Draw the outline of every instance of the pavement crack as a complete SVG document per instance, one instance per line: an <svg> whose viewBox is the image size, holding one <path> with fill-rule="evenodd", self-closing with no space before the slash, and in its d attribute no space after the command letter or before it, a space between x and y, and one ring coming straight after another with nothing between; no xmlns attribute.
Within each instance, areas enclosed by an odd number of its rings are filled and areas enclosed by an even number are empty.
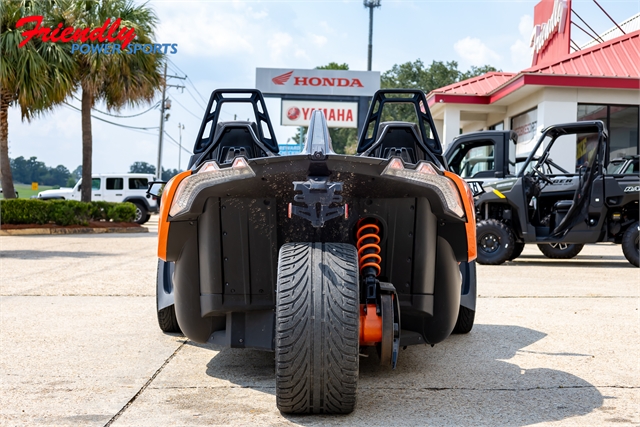
<svg viewBox="0 0 640 427"><path fill-rule="evenodd" d="M153 381L167 365L177 354L180 350L184 347L188 340L184 340L181 344L165 361L155 372L149 379L138 391L121 409L121 410L112 417L103 427L108 427L112 425L136 400L149 386Z"/></svg>

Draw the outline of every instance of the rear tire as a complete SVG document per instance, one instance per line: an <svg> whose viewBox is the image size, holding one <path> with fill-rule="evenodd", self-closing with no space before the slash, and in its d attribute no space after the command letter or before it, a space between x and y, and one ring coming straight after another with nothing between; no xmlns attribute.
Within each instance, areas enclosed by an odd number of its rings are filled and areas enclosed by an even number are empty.
<svg viewBox="0 0 640 427"><path fill-rule="evenodd" d="M521 242L515 242L514 245L514 249L509 261L512 261L519 257L522 253L524 249L525 245L525 243Z"/></svg>
<svg viewBox="0 0 640 427"><path fill-rule="evenodd" d="M157 311L158 324L161 330L166 333L182 333L178 323L175 311L175 305L171 305Z"/></svg>
<svg viewBox="0 0 640 427"><path fill-rule="evenodd" d="M570 259L576 257L580 253L584 246L583 244L565 244L559 243L554 245L550 244L539 244L537 245L540 251L547 257L553 259Z"/></svg>
<svg viewBox="0 0 640 427"><path fill-rule="evenodd" d="M634 266L639 267L640 262L639 261L640 256L639 243L639 236L640 226L638 222L637 222L628 227L628 228L625 232L622 239L622 247L623 253L626 259Z"/></svg>
<svg viewBox="0 0 640 427"><path fill-rule="evenodd" d="M278 408L282 413L345 414L355 409L359 362L359 315L358 264L356 248L352 245L336 243L290 243L282 246L279 254L276 305L276 327L275 348L276 370L276 395Z"/></svg>
<svg viewBox="0 0 640 427"><path fill-rule="evenodd" d="M477 222L477 259L478 263L486 265L499 265L510 259L514 250L514 238L508 226L501 222L494 219L489 219Z"/></svg>
<svg viewBox="0 0 640 427"><path fill-rule="evenodd" d="M132 203L136 206L136 212L134 220L135 223L142 224L146 223L150 218L151 215L149 213L146 208L142 204L138 202L137 202Z"/></svg>
<svg viewBox="0 0 640 427"><path fill-rule="evenodd" d="M463 306L460 306L457 320L452 333L457 334L464 334L468 333L472 330L474 323L475 315L475 311Z"/></svg>

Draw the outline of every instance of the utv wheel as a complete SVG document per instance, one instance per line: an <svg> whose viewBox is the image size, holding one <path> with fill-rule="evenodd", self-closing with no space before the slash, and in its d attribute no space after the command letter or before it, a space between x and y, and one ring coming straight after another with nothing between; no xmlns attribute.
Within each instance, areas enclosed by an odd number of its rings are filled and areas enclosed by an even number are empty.
<svg viewBox="0 0 640 427"><path fill-rule="evenodd" d="M276 330L275 345L277 406L282 413L317 413L348 414L355 408L359 360L359 316L358 265L356 248L352 245L335 243L289 243L282 247L279 254L276 305Z"/></svg>
<svg viewBox="0 0 640 427"><path fill-rule="evenodd" d="M452 333L457 334L465 334L470 332L474 324L475 315L475 311L463 306L460 306L457 320Z"/></svg>
<svg viewBox="0 0 640 427"><path fill-rule="evenodd" d="M508 261L512 261L519 257L522 253L524 249L525 245L523 242L515 242L513 252Z"/></svg>
<svg viewBox="0 0 640 427"><path fill-rule="evenodd" d="M622 239L622 247L623 253L626 259L634 266L639 267L639 259L640 255L639 244L639 236L640 226L638 222L637 222L628 227L628 228L625 232Z"/></svg>
<svg viewBox="0 0 640 427"><path fill-rule="evenodd" d="M166 333L182 333L177 320L174 303L167 305L166 296L165 294L171 294L173 290L172 276L173 270L173 263L166 262L158 258L157 280L156 287L156 303L158 324L161 330ZM158 309L161 305L165 305L164 309Z"/></svg>
<svg viewBox="0 0 640 427"><path fill-rule="evenodd" d="M147 210L141 203L135 202L134 204L136 207L136 211L134 219L134 222L139 224L143 224L147 222L150 218L150 215Z"/></svg>
<svg viewBox="0 0 640 427"><path fill-rule="evenodd" d="M175 306L172 305L157 311L158 323L161 330L166 333L181 333L181 331L177 321L175 310Z"/></svg>
<svg viewBox="0 0 640 427"><path fill-rule="evenodd" d="M502 222L492 219L477 222L477 260L480 264L491 265L499 265L510 259L514 250L514 239L512 234L508 227Z"/></svg>
<svg viewBox="0 0 640 427"><path fill-rule="evenodd" d="M583 244L568 244L559 243L555 244L539 244L537 245L540 251L547 257L553 259L570 259L575 257L580 253L584 246Z"/></svg>

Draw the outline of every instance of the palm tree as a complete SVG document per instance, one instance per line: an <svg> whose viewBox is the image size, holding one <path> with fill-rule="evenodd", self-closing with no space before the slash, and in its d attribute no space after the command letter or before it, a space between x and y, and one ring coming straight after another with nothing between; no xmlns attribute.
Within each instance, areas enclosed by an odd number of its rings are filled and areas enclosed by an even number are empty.
<svg viewBox="0 0 640 427"><path fill-rule="evenodd" d="M30 120L39 114L47 111L64 100L73 91L75 84L73 77L76 73L76 66L70 54L70 46L64 44L46 43L34 38L21 48L17 47L23 39L21 32L28 28L16 28L16 23L21 17L31 15L42 15L47 16L52 7L51 2L41 1L32 1L2 0L0 4L0 74L0 171L3 195L7 199L16 197L13 183L8 150L8 108L16 102L20 105L23 120ZM43 26L51 26L46 17ZM26 26L31 29L32 24Z"/></svg>
<svg viewBox="0 0 640 427"><path fill-rule="evenodd" d="M133 54L123 53L106 54L102 53L75 53L74 58L78 68L76 80L81 89L81 115L83 155L82 160L82 181L90 184L92 172L92 141L91 110L98 101L105 102L107 110L116 112L126 105L131 106L138 106L152 101L156 92L163 83L161 68L163 57L162 53L145 53L139 51ZM131 0L75 0L57 0L59 19L65 20L67 24L76 27L99 28L108 19L121 18L120 28L126 27L135 29L136 37L134 44L153 44L154 32L157 22L157 18L153 10L145 5L137 5ZM91 201L91 185L82 185L81 201Z"/></svg>

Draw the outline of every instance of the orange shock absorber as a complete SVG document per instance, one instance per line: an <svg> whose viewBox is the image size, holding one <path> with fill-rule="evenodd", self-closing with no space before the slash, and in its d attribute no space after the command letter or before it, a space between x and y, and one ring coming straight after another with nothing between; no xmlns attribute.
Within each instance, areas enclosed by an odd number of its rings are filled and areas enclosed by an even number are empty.
<svg viewBox="0 0 640 427"><path fill-rule="evenodd" d="M360 272L364 279L366 288L367 300L365 304L361 304L360 317L360 345L373 345L382 341L382 319L377 313L375 301L375 296L371 302L370 297L375 295L376 277L381 274L380 240L380 227L375 219L371 218L363 218L358 221L356 225L356 246L358 253Z"/></svg>
<svg viewBox="0 0 640 427"><path fill-rule="evenodd" d="M380 233L380 227L376 224L377 220L370 218L363 218L358 221L356 225L357 229L356 236L357 241L356 246L358 253L360 271L363 276L368 276L370 275L377 276L381 273L380 263L382 258L378 255L381 251L379 244L381 240L379 235Z"/></svg>

